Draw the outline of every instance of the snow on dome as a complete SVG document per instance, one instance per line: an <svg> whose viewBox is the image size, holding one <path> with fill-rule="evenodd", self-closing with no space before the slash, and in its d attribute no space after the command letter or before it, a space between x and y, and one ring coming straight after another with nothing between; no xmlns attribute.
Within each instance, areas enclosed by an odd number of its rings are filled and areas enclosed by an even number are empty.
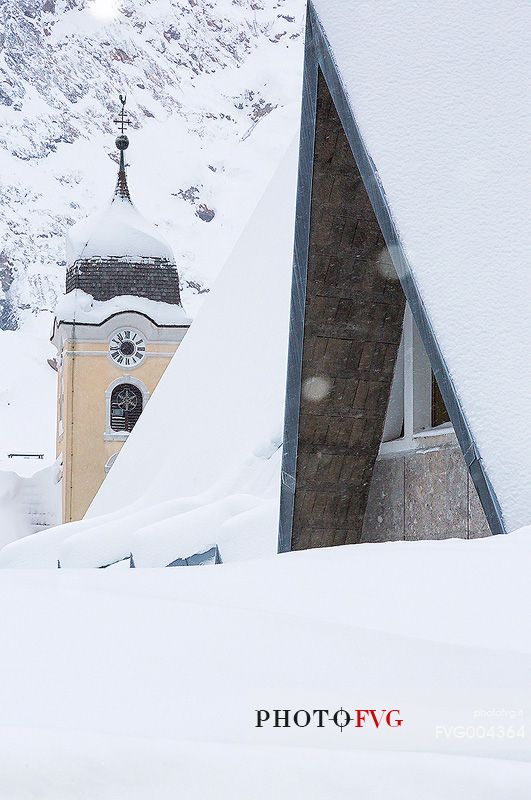
<svg viewBox="0 0 531 800"><path fill-rule="evenodd" d="M74 225L67 234L67 263L69 267L80 259L117 257L130 259L144 258L162 259L175 264L171 248L158 231L156 226L143 217L135 206L129 199L116 195L107 208L90 216Z"/></svg>
<svg viewBox="0 0 531 800"><path fill-rule="evenodd" d="M141 296L155 301L181 306L178 273L171 248L159 234L156 226L145 219L131 201L127 180L124 152L129 143L124 133L116 138L116 146L121 152L116 186L113 199L106 209L91 216L73 227L67 236L67 260L66 285L67 293L79 288L91 295L95 300L106 301L118 296L130 295Z"/></svg>

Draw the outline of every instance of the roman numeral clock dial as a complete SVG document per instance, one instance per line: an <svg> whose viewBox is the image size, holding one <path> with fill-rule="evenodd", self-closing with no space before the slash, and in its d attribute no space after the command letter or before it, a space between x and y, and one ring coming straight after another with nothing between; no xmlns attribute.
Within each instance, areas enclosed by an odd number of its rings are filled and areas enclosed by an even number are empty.
<svg viewBox="0 0 531 800"><path fill-rule="evenodd" d="M115 332L112 336L109 343L109 354L113 362L121 368L133 368L139 365L144 359L146 352L146 342L144 337L138 330L131 328L125 328Z"/></svg>

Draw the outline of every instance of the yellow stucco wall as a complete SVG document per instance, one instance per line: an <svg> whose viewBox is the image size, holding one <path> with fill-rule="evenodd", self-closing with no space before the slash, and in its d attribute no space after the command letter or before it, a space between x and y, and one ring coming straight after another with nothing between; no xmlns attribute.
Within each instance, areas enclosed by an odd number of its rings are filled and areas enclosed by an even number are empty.
<svg viewBox="0 0 531 800"><path fill-rule="evenodd" d="M108 428L106 396L107 389L115 380L123 377L125 383L131 378L141 381L149 393L153 392L179 343L148 343L146 356L139 366L131 370L122 370L116 367L108 356L108 342L75 342L65 341L62 351L62 366L58 374L58 408L57 453L63 457L63 521L79 520L83 517L105 477L105 466L111 456L122 448L124 441L106 440L105 433ZM61 381L63 381L64 395L61 403ZM62 405L62 427L60 422Z"/></svg>

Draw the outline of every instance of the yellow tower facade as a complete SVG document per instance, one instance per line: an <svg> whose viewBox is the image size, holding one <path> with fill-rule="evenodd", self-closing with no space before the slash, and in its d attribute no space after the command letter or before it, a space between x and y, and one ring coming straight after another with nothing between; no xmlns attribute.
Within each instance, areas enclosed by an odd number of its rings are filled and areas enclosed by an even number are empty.
<svg viewBox="0 0 531 800"><path fill-rule="evenodd" d="M171 250L156 228L141 215L132 202L128 188L124 153L130 142L123 133L115 140L121 156L115 193L107 208L74 226L67 237L67 261L66 294L57 306L52 339L58 353L57 452L63 463L62 491L63 522L82 519L124 443L131 434L170 360L182 341L190 323L181 304L178 273Z"/></svg>
<svg viewBox="0 0 531 800"><path fill-rule="evenodd" d="M161 325L140 312L122 311L96 324L56 319L53 338L59 354L58 365L57 451L63 462L62 493L62 515L65 522L82 519L120 450L132 431L168 364L188 329L188 321L173 325ZM119 364L114 356L117 346L139 355Z"/></svg>

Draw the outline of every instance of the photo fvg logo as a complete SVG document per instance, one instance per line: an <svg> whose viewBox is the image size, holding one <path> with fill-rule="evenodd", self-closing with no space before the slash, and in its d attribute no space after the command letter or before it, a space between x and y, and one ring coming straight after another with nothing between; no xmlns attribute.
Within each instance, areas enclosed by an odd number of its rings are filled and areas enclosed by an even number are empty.
<svg viewBox="0 0 531 800"><path fill-rule="evenodd" d="M328 725L334 725L342 731L348 726L355 728L372 728L376 730L388 728L400 728L404 722L399 709L357 709L348 711L342 708L332 713L327 709L315 709L311 710L301 709L294 711L287 709L256 709L256 727L288 728L292 727L305 728L311 725L318 728L323 728Z"/></svg>

